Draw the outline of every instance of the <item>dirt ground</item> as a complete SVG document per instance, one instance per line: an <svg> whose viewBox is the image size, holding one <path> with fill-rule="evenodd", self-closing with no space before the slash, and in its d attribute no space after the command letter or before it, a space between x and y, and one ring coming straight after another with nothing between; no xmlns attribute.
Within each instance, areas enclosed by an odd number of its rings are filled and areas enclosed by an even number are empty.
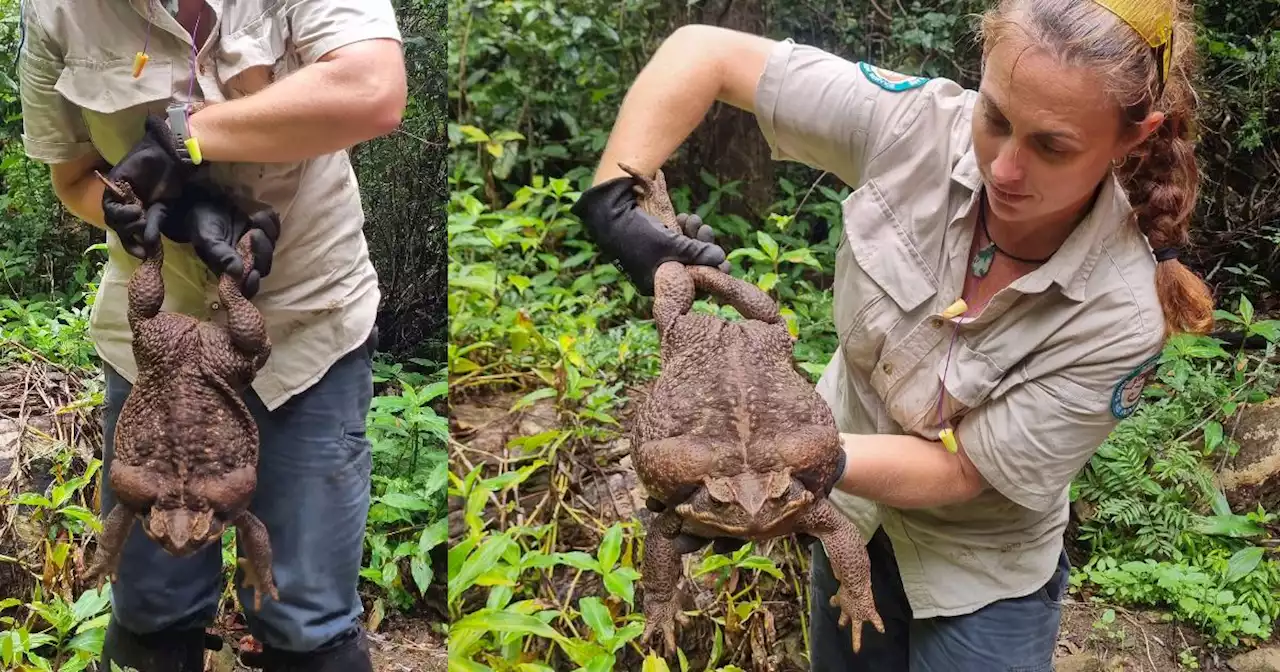
<svg viewBox="0 0 1280 672"><path fill-rule="evenodd" d="M447 649L445 641L425 621L406 619L391 619L382 623L375 632L370 632L368 636L375 672L442 672L446 669ZM206 672L254 672L254 668L243 666L238 662L237 651L242 647L253 647L254 643L246 635L241 624L223 624L218 629L226 645L218 652L208 652L206 656Z"/></svg>

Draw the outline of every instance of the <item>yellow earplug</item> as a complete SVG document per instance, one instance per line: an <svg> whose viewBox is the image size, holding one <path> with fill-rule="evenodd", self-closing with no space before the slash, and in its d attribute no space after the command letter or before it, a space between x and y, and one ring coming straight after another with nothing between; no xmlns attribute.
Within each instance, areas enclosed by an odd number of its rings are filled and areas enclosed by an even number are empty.
<svg viewBox="0 0 1280 672"><path fill-rule="evenodd" d="M945 319L951 319L965 313L968 308L967 304L962 298L958 299L940 314Z"/></svg>
<svg viewBox="0 0 1280 672"><path fill-rule="evenodd" d="M958 445L954 435L954 431L950 428L946 428L939 432L939 437L947 451L954 454L958 452Z"/></svg>
<svg viewBox="0 0 1280 672"><path fill-rule="evenodd" d="M135 79L139 77L142 71L149 59L149 56L145 53L140 51L136 53L133 65L133 71L132 75Z"/></svg>
<svg viewBox="0 0 1280 672"><path fill-rule="evenodd" d="M192 164L199 165L202 161L202 155L198 144L195 137L185 139L184 144L192 160Z"/></svg>

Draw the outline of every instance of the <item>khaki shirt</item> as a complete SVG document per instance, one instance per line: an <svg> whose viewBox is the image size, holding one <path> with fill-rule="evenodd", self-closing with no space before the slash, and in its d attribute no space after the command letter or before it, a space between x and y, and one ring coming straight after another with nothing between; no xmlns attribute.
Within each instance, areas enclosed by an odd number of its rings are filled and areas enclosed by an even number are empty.
<svg viewBox="0 0 1280 672"><path fill-rule="evenodd" d="M114 165L141 136L146 112L162 112L171 100L220 102L248 96L341 46L373 38L401 39L389 0L309 0L303 4L262 0L208 0L216 18L210 40L191 64L191 38L158 1L150 10L145 0L43 0L24 3L25 41L20 64L25 150L33 159L49 163L67 162L94 150ZM294 163L217 163L210 166L214 179L238 194L270 205L280 214L281 230L270 272L253 301L264 315L274 351L252 386L270 410L320 379L332 363L368 339L381 295L362 230L364 217L357 181L345 150ZM91 311L90 332L100 358L132 382L136 376L127 313L127 282L140 261L125 252L114 232L107 231L109 258ZM187 245L164 240L165 309L225 323L225 310L218 300L217 280ZM150 58L138 80L132 77L133 58L147 40L148 21L153 22L147 52Z"/></svg>
<svg viewBox="0 0 1280 672"><path fill-rule="evenodd" d="M846 434L915 434L937 441L939 395L953 331L959 330L947 371L942 414L991 488L966 503L905 511L835 491L831 498L869 537L881 525L892 540L909 602L917 619L968 613L996 600L1033 593L1050 578L1062 547L1070 482L1121 419L1131 413L1162 346L1164 323L1154 284L1155 260L1145 237L1125 219L1130 205L1116 180L1108 179L1094 208L1049 262L998 292L979 315L946 319L941 315L962 293L982 181L971 144L970 114L977 94L945 79L908 78L787 41L774 48L758 86L755 114L776 159L797 161L830 172L856 190L842 203L844 228L837 251L833 309L839 347L817 386Z"/></svg>

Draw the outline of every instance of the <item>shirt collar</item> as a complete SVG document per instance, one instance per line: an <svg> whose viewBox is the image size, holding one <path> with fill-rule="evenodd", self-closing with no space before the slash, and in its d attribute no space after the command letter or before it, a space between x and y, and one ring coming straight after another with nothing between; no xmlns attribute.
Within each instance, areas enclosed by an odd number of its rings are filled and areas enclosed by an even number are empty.
<svg viewBox="0 0 1280 672"><path fill-rule="evenodd" d="M1127 196L1114 173L1107 176L1088 213L1049 260L1038 268L1012 283L1012 289L1028 294L1042 292L1055 283L1066 297L1074 301L1082 301L1085 297L1085 289L1088 278L1101 255L1104 242L1119 226L1127 222L1130 208ZM974 192L966 207L969 211L979 202L976 196L983 184L973 148L971 146L955 165L951 174L952 180ZM961 213L961 218L966 218L969 212Z"/></svg>

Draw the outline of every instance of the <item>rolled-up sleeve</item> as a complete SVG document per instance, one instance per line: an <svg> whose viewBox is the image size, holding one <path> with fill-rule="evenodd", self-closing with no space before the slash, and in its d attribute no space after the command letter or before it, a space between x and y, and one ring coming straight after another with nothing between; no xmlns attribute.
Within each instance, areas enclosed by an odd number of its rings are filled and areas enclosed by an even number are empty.
<svg viewBox="0 0 1280 672"><path fill-rule="evenodd" d="M287 13L293 40L299 55L305 64L314 63L331 51L359 41L384 38L402 41L401 35L390 0L316 0L305 2L294 2Z"/></svg>
<svg viewBox="0 0 1280 672"><path fill-rule="evenodd" d="M19 60L20 101L23 118L22 138L25 152L32 159L46 163L59 163L74 160L94 151L87 128L78 108L54 89L63 69L62 49L52 40L38 14L38 2L24 2L22 18L25 37Z"/></svg>
<svg viewBox="0 0 1280 672"><path fill-rule="evenodd" d="M1148 376L1155 371L1161 349L1158 339L1133 337L1124 347L1100 347L1069 368L1017 384L997 399L993 399L963 418L957 428L957 437L969 459L993 488L1015 503L1031 510L1044 511L1057 505L1071 481L1112 432L1126 412L1134 407Z"/></svg>
<svg viewBox="0 0 1280 672"><path fill-rule="evenodd" d="M959 99L966 95L963 88L948 80L907 77L842 58L817 48L785 40L778 42L770 54L756 89L754 104L757 123L769 145L773 159L796 161L834 174L848 185L857 186L866 164L899 139L912 134L929 135L939 130L912 128L919 119L941 122L936 114L920 115L929 106L946 107L946 98Z"/></svg>

